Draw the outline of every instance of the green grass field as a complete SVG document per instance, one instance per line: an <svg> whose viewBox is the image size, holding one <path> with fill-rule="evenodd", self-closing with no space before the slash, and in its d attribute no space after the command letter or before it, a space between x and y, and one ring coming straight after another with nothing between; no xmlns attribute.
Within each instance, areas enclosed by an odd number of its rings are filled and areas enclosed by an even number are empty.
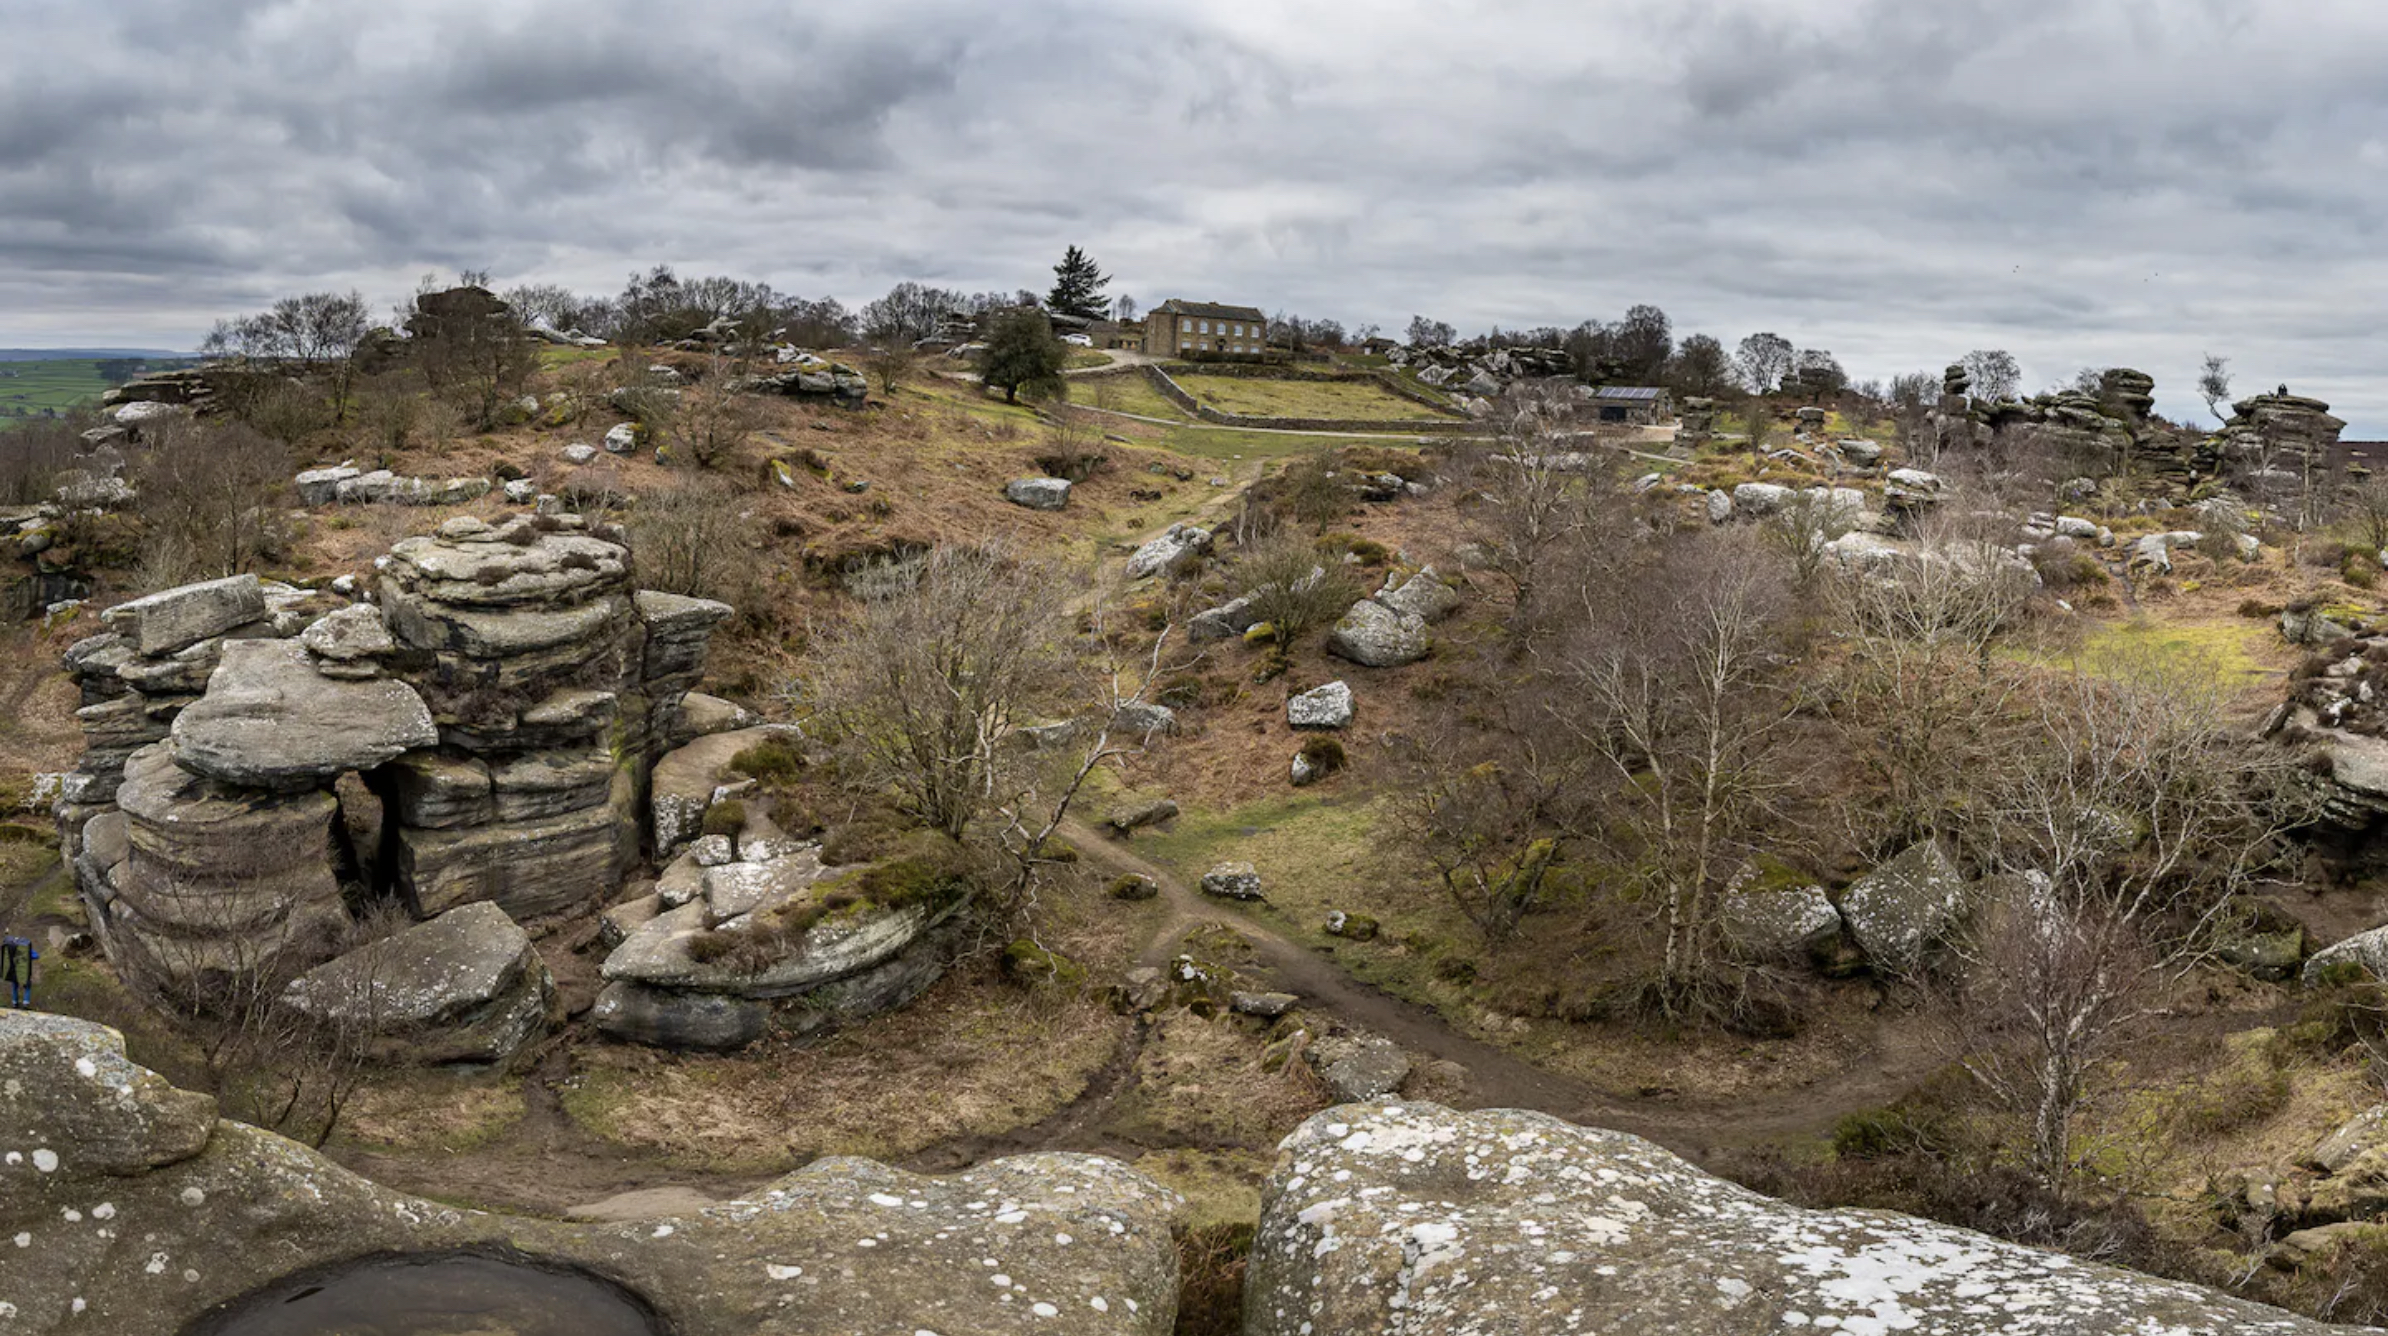
<svg viewBox="0 0 2388 1336"><path fill-rule="evenodd" d="M1161 396L1140 373L1075 379L1070 384L1071 400L1074 404L1172 421L1188 421L1187 415L1173 403Z"/></svg>
<svg viewBox="0 0 2388 1336"><path fill-rule="evenodd" d="M42 417L44 408L61 413L96 399L110 384L99 372L97 362L88 360L0 362L0 429L25 420Z"/></svg>
<svg viewBox="0 0 2388 1336"><path fill-rule="evenodd" d="M1250 379L1189 373L1174 377L1186 390L1206 405L1226 412L1250 416L1387 421L1436 419L1439 415L1424 406L1392 394L1371 380L1313 381Z"/></svg>

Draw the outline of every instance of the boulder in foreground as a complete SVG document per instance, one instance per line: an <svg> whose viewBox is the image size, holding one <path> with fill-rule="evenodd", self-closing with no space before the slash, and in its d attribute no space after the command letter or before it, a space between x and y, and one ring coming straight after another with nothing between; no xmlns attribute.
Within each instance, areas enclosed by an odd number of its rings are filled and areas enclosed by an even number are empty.
<svg viewBox="0 0 2388 1336"><path fill-rule="evenodd" d="M1263 1194L1263 1212L1246 1273L1245 1336L1399 1332L1406 1336L1514 1336L1558 1332L1724 1336L1826 1332L1990 1336L2008 1333L2316 1336L2341 1329L2210 1291L2047 1253L1933 1222L1873 1211L1809 1211L1768 1199L1712 1176L1643 1139L1513 1109L1464 1114L1430 1103L1343 1105L1310 1118L1286 1140Z"/></svg>

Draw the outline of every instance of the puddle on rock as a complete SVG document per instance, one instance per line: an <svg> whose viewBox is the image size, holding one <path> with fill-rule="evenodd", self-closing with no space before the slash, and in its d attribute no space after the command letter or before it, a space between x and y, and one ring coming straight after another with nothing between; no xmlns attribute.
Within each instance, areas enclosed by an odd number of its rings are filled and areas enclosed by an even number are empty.
<svg viewBox="0 0 2388 1336"><path fill-rule="evenodd" d="M661 1329L641 1307L618 1288L594 1277L475 1254L375 1258L335 1270L286 1279L242 1301L230 1313L194 1328L202 1336L656 1336Z"/></svg>

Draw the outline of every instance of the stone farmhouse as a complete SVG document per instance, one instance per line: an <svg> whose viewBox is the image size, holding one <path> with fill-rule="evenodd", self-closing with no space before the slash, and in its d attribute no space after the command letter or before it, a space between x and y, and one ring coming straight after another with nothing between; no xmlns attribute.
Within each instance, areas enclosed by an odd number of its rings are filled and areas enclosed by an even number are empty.
<svg viewBox="0 0 2388 1336"><path fill-rule="evenodd" d="M1158 356L1262 359L1266 350L1266 316L1256 307L1170 300L1146 314L1144 350Z"/></svg>

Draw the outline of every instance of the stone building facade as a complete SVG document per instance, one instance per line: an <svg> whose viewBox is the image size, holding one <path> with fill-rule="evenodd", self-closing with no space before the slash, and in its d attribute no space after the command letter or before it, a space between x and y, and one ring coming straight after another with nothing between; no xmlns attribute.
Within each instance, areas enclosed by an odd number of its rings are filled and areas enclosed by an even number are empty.
<svg viewBox="0 0 2388 1336"><path fill-rule="evenodd" d="M1260 359L1265 355L1267 318L1258 307L1170 300L1146 314L1144 351L1157 356Z"/></svg>

